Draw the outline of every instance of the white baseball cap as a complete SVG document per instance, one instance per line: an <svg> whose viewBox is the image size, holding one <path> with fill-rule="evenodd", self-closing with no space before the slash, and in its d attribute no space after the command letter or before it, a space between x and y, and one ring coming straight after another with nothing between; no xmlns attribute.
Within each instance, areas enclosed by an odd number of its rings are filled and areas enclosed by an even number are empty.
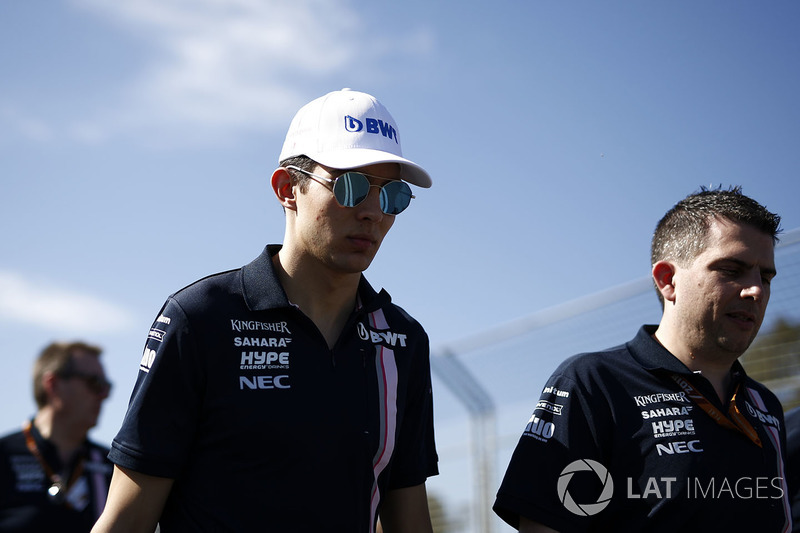
<svg viewBox="0 0 800 533"><path fill-rule="evenodd" d="M425 188L432 186L431 177L423 168L402 156L398 129L394 120L386 108L371 95L345 88L339 91L334 91L312 101L301 108L292 120L279 158L279 162L291 157L304 155L327 167L345 170L378 163L398 163L402 167L401 178L409 183Z"/></svg>

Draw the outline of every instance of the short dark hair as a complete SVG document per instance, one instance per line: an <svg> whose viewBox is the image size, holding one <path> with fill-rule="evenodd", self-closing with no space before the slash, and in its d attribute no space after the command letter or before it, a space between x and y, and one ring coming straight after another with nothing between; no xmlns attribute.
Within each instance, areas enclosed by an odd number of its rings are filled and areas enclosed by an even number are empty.
<svg viewBox="0 0 800 533"><path fill-rule="evenodd" d="M671 260L683 265L691 263L705 248L707 234L712 220L722 218L741 223L747 224L772 237L773 243L777 244L780 231L780 216L769 211L756 201L742 193L741 186L732 186L727 189L718 188L712 189L704 187L679 202L669 210L657 224L652 240L651 249L651 266L662 260ZM660 292L658 292L659 298L663 302Z"/></svg>
<svg viewBox="0 0 800 533"><path fill-rule="evenodd" d="M279 163L281 167L295 166L308 172L313 172L319 164L317 162L305 155L300 155L285 159ZM304 173L289 169L290 176L292 177L292 183L299 186L301 192L306 192L310 178Z"/></svg>
<svg viewBox="0 0 800 533"><path fill-rule="evenodd" d="M33 373L33 382L34 398L38 407L42 409L47 403L47 395L42 382L43 375L48 371L58 375L69 373L73 370L74 362L73 356L75 352L87 352L95 356L99 357L102 352L102 348L80 341L73 342L53 342L43 349L34 364Z"/></svg>

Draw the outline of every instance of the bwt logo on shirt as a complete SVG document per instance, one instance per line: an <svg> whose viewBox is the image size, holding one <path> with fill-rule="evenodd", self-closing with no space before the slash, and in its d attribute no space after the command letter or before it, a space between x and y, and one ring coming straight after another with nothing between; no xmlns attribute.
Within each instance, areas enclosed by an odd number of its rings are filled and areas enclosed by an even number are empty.
<svg viewBox="0 0 800 533"><path fill-rule="evenodd" d="M380 134L389 139L393 139L395 143L399 143L396 129L391 124L386 123L379 119L369 118L365 118L363 122L347 114L344 118L346 131L353 133L364 131L371 134Z"/></svg>
<svg viewBox="0 0 800 533"><path fill-rule="evenodd" d="M375 331L366 328L363 323L359 322L357 326L358 335L363 340L370 341L374 344L382 344L394 347L399 344L402 347L406 347L407 335L388 331Z"/></svg>
<svg viewBox="0 0 800 533"><path fill-rule="evenodd" d="M753 418L758 418L761 423L767 425L775 427L780 430L780 421L774 416L768 413L762 411L756 408L748 402L746 400L745 404L748 411Z"/></svg>

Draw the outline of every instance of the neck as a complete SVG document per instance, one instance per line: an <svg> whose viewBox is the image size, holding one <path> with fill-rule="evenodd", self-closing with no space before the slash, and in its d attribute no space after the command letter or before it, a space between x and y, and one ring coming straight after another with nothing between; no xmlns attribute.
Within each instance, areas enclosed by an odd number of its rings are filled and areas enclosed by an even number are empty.
<svg viewBox="0 0 800 533"><path fill-rule="evenodd" d="M49 406L45 406L38 411L34 419L33 423L41 435L55 446L62 462L66 463L83 444L86 438L86 433L69 421L55 415L54 410Z"/></svg>
<svg viewBox="0 0 800 533"><path fill-rule="evenodd" d="M691 371L698 372L711 383L721 403L725 405L730 398L730 394L732 361L710 357L700 351L693 352L690 347L683 346L670 337L660 326L655 333L654 338L675 357L679 360Z"/></svg>
<svg viewBox="0 0 800 533"><path fill-rule="evenodd" d="M357 289L361 273L334 274L324 269L309 268L309 262L293 261L281 251L272 258L279 279L290 302L299 307L301 311L313 321L325 338L330 348L334 345L356 304Z"/></svg>
<svg viewBox="0 0 800 533"><path fill-rule="evenodd" d="M711 383L722 405L726 405L731 396L731 370L730 366L726 368L718 368L712 365L698 365L693 366L686 365L693 371L697 371Z"/></svg>

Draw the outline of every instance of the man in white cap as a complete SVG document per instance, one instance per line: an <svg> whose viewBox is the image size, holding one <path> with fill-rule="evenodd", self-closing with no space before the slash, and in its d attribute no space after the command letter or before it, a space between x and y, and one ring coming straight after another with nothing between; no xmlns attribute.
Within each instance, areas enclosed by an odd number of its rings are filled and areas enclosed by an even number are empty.
<svg viewBox="0 0 800 533"><path fill-rule="evenodd" d="M328 94L300 108L291 125L270 184L287 217L284 245L269 245L255 261L239 269L209 276L171 295L151 327L127 415L108 455L116 466L106 510L93 531L153 531L158 522L162 531L294 531L375 532L379 521L384 532L432 532L425 489L426 477L437 474L437 457L434 444L428 338L422 326L392 302L386 291L375 292L363 276L395 218L413 199L408 183L429 188L432 180L422 168L402 156L396 123L386 109L371 95L346 89Z"/></svg>

